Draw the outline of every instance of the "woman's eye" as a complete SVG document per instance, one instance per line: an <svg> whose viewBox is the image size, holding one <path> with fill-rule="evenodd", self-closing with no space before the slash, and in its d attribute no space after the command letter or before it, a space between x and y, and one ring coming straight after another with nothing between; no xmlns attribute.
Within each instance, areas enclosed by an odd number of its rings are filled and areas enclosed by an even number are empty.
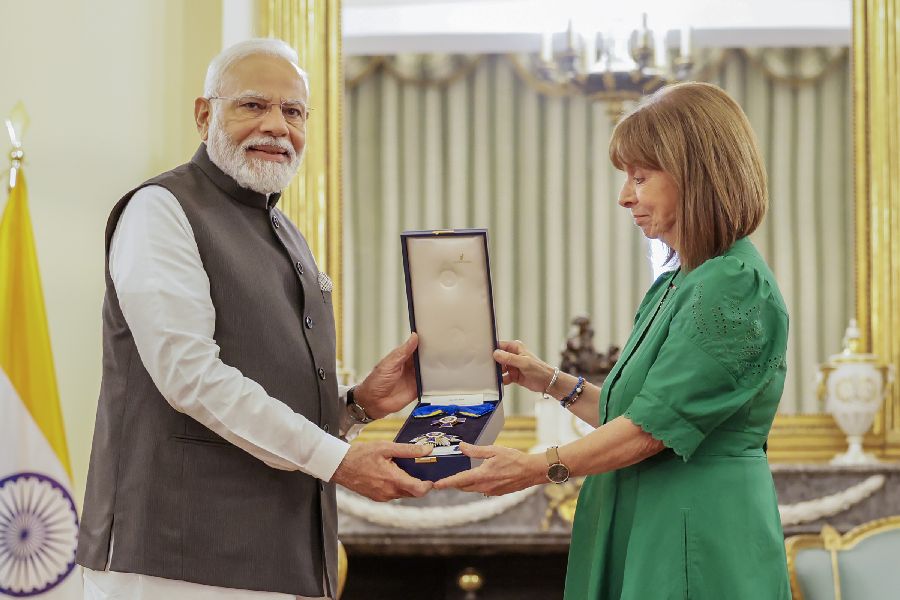
<svg viewBox="0 0 900 600"><path fill-rule="evenodd" d="M645 178L643 177L633 177L634 182L637 184L642 184L645 180Z"/></svg>

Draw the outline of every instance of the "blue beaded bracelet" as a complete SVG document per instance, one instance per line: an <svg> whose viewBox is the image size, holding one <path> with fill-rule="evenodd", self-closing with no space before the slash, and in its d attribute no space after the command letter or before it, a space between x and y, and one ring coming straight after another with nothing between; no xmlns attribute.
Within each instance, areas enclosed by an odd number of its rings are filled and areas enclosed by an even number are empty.
<svg viewBox="0 0 900 600"><path fill-rule="evenodd" d="M585 379L583 376L579 376L576 384L572 391L560 400L560 405L567 410L580 396L584 389Z"/></svg>

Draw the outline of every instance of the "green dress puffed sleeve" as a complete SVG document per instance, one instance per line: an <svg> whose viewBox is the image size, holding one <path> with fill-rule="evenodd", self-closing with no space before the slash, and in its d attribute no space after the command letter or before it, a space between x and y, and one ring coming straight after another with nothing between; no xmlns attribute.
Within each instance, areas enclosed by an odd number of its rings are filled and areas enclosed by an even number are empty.
<svg viewBox="0 0 900 600"><path fill-rule="evenodd" d="M754 399L772 378L773 371L783 367L787 330L787 318L778 292L763 273L736 257L724 256L706 262L683 281L681 293L686 298L672 318L666 336L639 392L623 414L687 461L710 433Z"/></svg>

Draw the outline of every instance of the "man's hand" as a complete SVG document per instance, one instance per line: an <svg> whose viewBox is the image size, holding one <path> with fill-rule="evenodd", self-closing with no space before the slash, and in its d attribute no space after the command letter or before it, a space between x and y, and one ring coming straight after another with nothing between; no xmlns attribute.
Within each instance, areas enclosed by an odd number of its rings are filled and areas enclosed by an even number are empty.
<svg viewBox="0 0 900 600"><path fill-rule="evenodd" d="M406 341L382 358L365 379L354 389L354 399L365 411L370 418L377 419L398 411L418 398L413 356L418 344L418 336L413 332Z"/></svg>
<svg viewBox="0 0 900 600"><path fill-rule="evenodd" d="M468 457L486 459L480 466L437 481L434 485L435 489L457 488L463 491L480 492L487 496L507 494L546 482L547 464L542 455L527 454L514 449L497 446L478 446L462 442L459 449Z"/></svg>
<svg viewBox="0 0 900 600"><path fill-rule="evenodd" d="M415 479L400 469L391 459L392 457L405 458L415 458L427 456L432 450L432 446L383 442L369 442L352 445L332 477L331 481L376 501L385 501L403 497L422 497L432 488L433 483Z"/></svg>

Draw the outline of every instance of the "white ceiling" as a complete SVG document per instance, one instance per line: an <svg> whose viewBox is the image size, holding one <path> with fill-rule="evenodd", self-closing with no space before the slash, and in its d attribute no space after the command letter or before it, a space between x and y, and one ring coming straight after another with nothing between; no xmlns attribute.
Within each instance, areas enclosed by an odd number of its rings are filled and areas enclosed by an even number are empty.
<svg viewBox="0 0 900 600"><path fill-rule="evenodd" d="M343 0L344 51L349 54L383 54L413 52L535 52L539 50L541 35L546 32L558 32L557 43L562 44L564 31L570 17L578 30L601 32L637 28L642 12L647 12L650 29L674 30L690 25L696 46L782 46L849 45L851 37L851 0L639 0L628 2L620 0ZM674 31L669 43L675 43Z"/></svg>

